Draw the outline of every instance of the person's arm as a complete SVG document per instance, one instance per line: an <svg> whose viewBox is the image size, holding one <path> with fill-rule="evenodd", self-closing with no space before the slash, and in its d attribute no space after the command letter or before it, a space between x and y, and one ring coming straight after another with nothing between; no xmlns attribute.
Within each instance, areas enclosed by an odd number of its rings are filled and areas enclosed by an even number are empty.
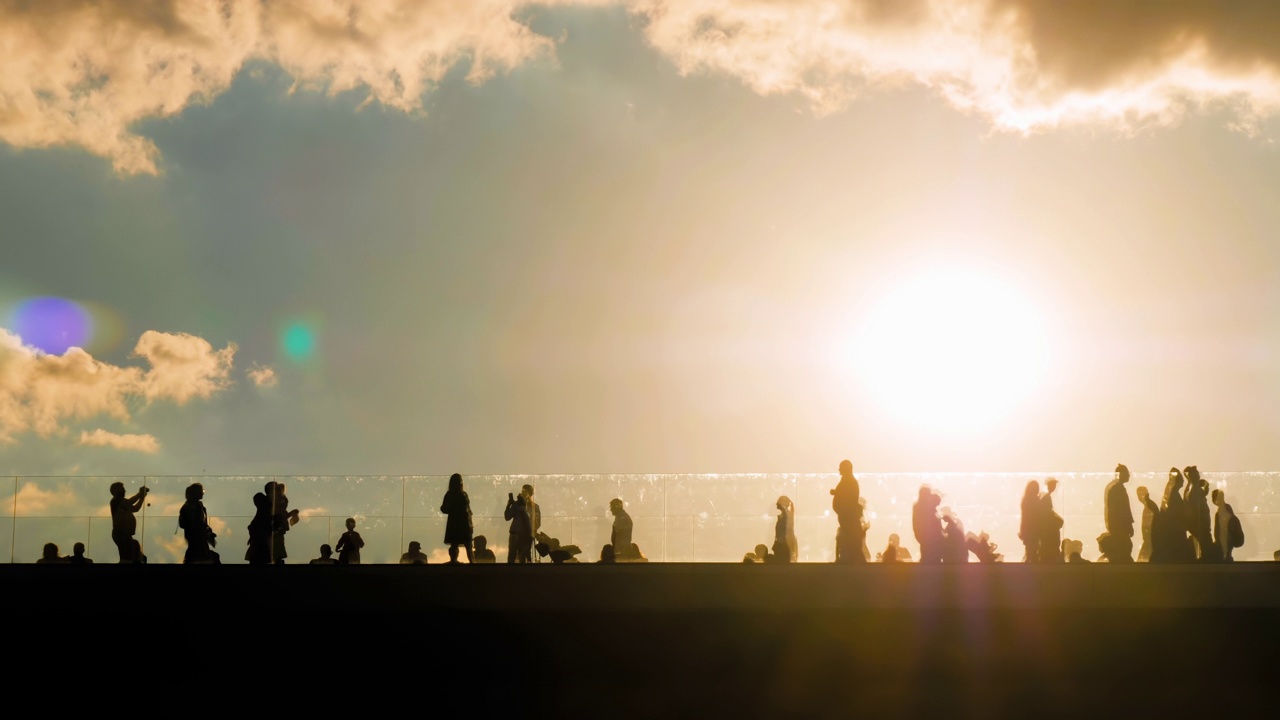
<svg viewBox="0 0 1280 720"><path fill-rule="evenodd" d="M346 545L347 538L347 534L345 532L340 538L338 542L335 544L334 549L335 552L341 552Z"/></svg>
<svg viewBox="0 0 1280 720"><path fill-rule="evenodd" d="M137 512L141 509L147 493L147 489L143 488L133 496L127 499L130 507L133 512Z"/></svg>
<svg viewBox="0 0 1280 720"><path fill-rule="evenodd" d="M356 544L357 549L363 548L365 544L361 536L357 532L354 535L354 540Z"/></svg>

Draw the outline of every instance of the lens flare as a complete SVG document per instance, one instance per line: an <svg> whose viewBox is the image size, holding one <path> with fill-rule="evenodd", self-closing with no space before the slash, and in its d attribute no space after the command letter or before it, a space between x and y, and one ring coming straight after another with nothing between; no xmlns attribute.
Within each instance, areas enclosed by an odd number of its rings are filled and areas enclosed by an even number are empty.
<svg viewBox="0 0 1280 720"><path fill-rule="evenodd" d="M312 328L301 322L289 325L283 332L281 336L281 344L284 354L291 360L300 362L309 359L314 353L316 345L316 336Z"/></svg>
<svg viewBox="0 0 1280 720"><path fill-rule="evenodd" d="M92 340L93 330L92 319L88 311L76 302L58 297L33 297L18 303L13 315L13 331L22 338L23 343L52 355L63 355L70 347L84 347Z"/></svg>

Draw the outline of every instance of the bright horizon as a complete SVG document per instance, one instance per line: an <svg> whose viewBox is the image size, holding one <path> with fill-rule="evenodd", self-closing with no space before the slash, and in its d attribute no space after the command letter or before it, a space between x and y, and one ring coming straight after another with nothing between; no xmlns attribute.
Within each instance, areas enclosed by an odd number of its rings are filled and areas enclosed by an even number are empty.
<svg viewBox="0 0 1280 720"><path fill-rule="evenodd" d="M1139 473L1195 464L1209 473L1280 470L1280 253L1280 146L1280 12L1269 2L1164 6L993 0L939 3L599 0L578 2L349 0L44 6L0 1L0 47L8 47L0 100L0 476L702 473L830 473L847 457L857 473L1020 472L1039 467L1106 473L1120 461Z"/></svg>

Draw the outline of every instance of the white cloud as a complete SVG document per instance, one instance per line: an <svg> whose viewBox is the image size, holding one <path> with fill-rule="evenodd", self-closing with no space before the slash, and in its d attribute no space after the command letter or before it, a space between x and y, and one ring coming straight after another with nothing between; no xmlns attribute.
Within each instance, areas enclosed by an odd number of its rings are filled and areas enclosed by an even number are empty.
<svg viewBox="0 0 1280 720"><path fill-rule="evenodd" d="M196 336L146 331L134 351L150 363L150 369L117 366L96 360L81 348L71 348L62 356L49 355L23 345L19 337L0 327L0 442L13 442L17 434L31 431L43 437L66 432L66 424L104 416L128 421L131 405L168 399L180 405L194 397L207 398L226 387L236 347L233 343L216 352L208 342Z"/></svg>
<svg viewBox="0 0 1280 720"><path fill-rule="evenodd" d="M278 377L273 368L269 366L259 366L255 365L246 371L246 373L257 388L268 388L275 387L278 383Z"/></svg>
<svg viewBox="0 0 1280 720"><path fill-rule="evenodd" d="M100 428L92 431L82 431L79 441L81 445L104 447L141 452L147 454L156 454L160 448L158 441L154 436L147 434L116 434Z"/></svg>

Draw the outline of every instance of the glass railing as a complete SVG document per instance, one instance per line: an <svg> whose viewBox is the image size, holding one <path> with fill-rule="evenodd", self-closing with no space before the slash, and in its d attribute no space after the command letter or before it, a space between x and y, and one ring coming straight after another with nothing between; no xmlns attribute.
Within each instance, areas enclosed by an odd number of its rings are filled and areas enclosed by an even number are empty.
<svg viewBox="0 0 1280 720"><path fill-rule="evenodd" d="M411 541L418 541L433 563L448 560L443 540L446 519L438 510L447 485L447 476L329 476L0 477L0 559L26 564L38 560L46 543L55 543L63 556L79 541L96 562L116 562L118 555L110 536L109 485L123 481L130 496L143 484L152 489L147 504L137 515L137 537L151 563L180 563L186 546L176 520L188 484L202 482L211 525L219 537L217 549L224 563L243 563L254 495L269 481L284 482L291 508L300 509L301 521L285 535L289 563L304 563L317 556L321 544L335 545L351 516L365 542L363 563L395 563ZM502 517L507 494L533 484L545 533L582 549L582 560L595 560L609 538L613 519L607 508L611 498L623 499L634 522L633 539L652 562L737 562L756 545L772 543L777 498L785 494L794 502L800 562L832 562L836 525L829 492L839 478L834 474L602 474L598 475L490 475L466 477L476 534L485 536L501 562L506 559L508 524ZM869 522L867 541L872 556L884 548L891 533L897 534L915 558L919 554L911 529L911 508L922 483L943 493L943 505L958 516L968 532L987 532L1007 561L1022 560L1022 546L1018 539L1019 501L1026 481L1054 476L1062 483L1054 496L1055 510L1064 517L1063 537L1083 540L1085 558L1097 558L1096 538L1103 530L1103 494L1112 473L985 473L911 474L859 474ZM1237 560L1271 560L1280 543L1280 473L1204 473L1213 488L1222 489L1244 528L1246 543L1234 553ZM1141 508L1133 492L1145 485L1156 499L1164 493L1164 473L1135 473L1128 486L1134 515L1140 523Z"/></svg>

